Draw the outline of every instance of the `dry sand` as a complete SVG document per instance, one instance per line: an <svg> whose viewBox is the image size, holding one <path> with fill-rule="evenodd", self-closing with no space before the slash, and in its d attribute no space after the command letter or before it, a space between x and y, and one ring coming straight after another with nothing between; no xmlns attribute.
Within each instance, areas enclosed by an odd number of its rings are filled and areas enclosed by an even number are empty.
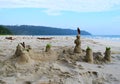
<svg viewBox="0 0 120 84"><path fill-rule="evenodd" d="M67 61L62 61L58 59L64 50L69 50L71 53L75 45L73 41L77 38L73 36L49 36L53 38L51 39L38 39L37 40L38 36L12 36L14 40L4 39L7 37L11 37L11 36L2 36L0 38L0 84L120 84L120 41L114 41L99 39L100 40L97 39L81 38L81 42L82 49L86 49L88 45L90 47L91 47L94 52L102 52L103 56L104 54L106 46L107 47L111 47L112 55L112 62L110 63L96 64L90 64L85 62L77 61L70 61L70 59L66 57ZM16 48L17 45L22 42L25 42L26 44L31 46L34 53L31 54L34 54L30 57L32 58L28 63L24 64L18 64L17 62L18 58L17 57L15 58L14 56ZM51 44L52 46L52 53L47 53L43 52L45 51L46 44ZM49 38L46 36L41 37L39 35L39 38ZM78 56L77 54L72 58L76 58Z"/></svg>

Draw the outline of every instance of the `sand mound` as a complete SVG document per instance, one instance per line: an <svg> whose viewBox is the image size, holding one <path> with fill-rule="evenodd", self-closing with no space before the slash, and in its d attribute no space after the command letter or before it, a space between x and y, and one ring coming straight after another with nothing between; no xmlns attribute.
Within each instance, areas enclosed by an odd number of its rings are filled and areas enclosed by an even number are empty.
<svg viewBox="0 0 120 84"><path fill-rule="evenodd" d="M91 50L91 53L88 54L86 53L87 51L81 49L81 53L74 53L74 49L72 48L64 48L64 49L60 54L59 52L58 60L65 61L69 63L74 63L74 64L79 61L80 62L86 62L96 64L103 64L108 63L110 62L106 60L104 55L100 52L92 52ZM92 56L92 63L90 60L90 62L87 60L91 59L86 55L90 55L89 54Z"/></svg>

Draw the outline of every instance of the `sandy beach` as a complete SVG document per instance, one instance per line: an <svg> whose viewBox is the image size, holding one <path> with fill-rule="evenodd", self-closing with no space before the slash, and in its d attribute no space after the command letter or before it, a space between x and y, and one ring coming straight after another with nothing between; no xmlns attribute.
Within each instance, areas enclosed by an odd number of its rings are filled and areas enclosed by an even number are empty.
<svg viewBox="0 0 120 84"><path fill-rule="evenodd" d="M95 64L91 64L80 60L76 57L80 55L78 54L69 53L73 57L71 62L71 58L69 58L68 54L63 54L68 52L73 52L75 46L74 41L77 38L74 36L0 36L0 84L120 84L120 41L107 40L100 38L102 39L94 39L81 37L81 48L85 51L88 45L92 50L94 52L101 52L103 56L105 51L106 47L111 47L111 62L109 63ZM28 63L22 64L19 63L19 57L15 57L16 48L18 44L24 42L25 42L26 45L30 45L33 53L32 54ZM45 50L47 44L51 44L51 52L46 53ZM12 39L6 39L6 37L12 37ZM61 60L64 58L66 60ZM47 38L48 39L43 39L43 38Z"/></svg>

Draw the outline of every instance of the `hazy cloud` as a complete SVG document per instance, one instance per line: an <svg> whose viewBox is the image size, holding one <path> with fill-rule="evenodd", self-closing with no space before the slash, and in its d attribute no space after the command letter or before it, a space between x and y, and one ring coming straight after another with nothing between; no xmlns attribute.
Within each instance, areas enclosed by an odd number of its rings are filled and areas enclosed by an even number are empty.
<svg viewBox="0 0 120 84"><path fill-rule="evenodd" d="M59 15L61 11L66 11L81 12L97 12L106 11L120 9L120 0L0 0L0 8L45 8L45 11L43 11L49 14L58 15Z"/></svg>

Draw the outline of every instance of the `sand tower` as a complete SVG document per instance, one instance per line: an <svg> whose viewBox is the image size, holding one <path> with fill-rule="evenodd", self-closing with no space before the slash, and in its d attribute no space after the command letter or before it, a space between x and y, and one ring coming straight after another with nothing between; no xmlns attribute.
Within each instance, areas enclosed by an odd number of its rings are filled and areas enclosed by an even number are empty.
<svg viewBox="0 0 120 84"><path fill-rule="evenodd" d="M80 29L78 27L77 32L78 30L78 35L76 36L76 40L74 42L76 45L74 49L74 53L81 53L81 46L80 33Z"/></svg>
<svg viewBox="0 0 120 84"><path fill-rule="evenodd" d="M17 63L27 63L31 61L31 57L30 59L31 55L34 55L29 44L27 47L24 42L19 44L18 45L16 48L15 57L18 57Z"/></svg>
<svg viewBox="0 0 120 84"><path fill-rule="evenodd" d="M85 58L88 63L93 63L94 62L93 57L93 53L91 48L87 47L86 52L86 58Z"/></svg>
<svg viewBox="0 0 120 84"><path fill-rule="evenodd" d="M111 62L111 48L110 47L106 47L106 49L104 59L106 61Z"/></svg>
<svg viewBox="0 0 120 84"><path fill-rule="evenodd" d="M45 52L51 52L51 44L47 44L46 47Z"/></svg>

